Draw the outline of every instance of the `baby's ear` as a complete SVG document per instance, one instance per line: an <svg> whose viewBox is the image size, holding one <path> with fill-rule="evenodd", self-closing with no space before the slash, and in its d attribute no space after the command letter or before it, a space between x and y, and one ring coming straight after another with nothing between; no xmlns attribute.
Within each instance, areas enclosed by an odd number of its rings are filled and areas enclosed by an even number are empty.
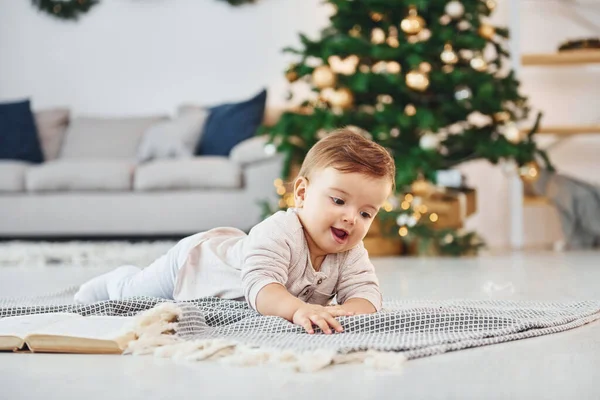
<svg viewBox="0 0 600 400"><path fill-rule="evenodd" d="M304 201L306 192L306 188L308 184L308 180L304 177L300 176L294 181L294 197L295 207L302 208Z"/></svg>

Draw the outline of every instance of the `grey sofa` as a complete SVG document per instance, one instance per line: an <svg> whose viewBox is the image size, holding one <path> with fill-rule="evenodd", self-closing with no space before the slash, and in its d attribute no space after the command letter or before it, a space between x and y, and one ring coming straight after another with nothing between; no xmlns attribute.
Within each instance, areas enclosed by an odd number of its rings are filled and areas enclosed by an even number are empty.
<svg viewBox="0 0 600 400"><path fill-rule="evenodd" d="M262 219L259 201L276 199L273 182L281 172L282 160L280 155L267 155L264 149L265 137L255 137L241 142L235 146L228 157L212 156L156 160L139 164L132 155L145 125L167 117L139 118L132 124L127 120L127 133L119 132L119 136L109 137L117 128L102 133L102 138L96 143L85 136L90 134L90 128L82 130L79 120L79 128L65 127L65 139L58 146L55 139L51 151L47 145L52 129L59 132L57 118L44 128L40 118L54 110L35 113L41 143L47 161L41 164L30 164L20 161L0 160L0 238L54 237L109 237L180 236L220 226L229 226L247 230ZM77 125L77 121L71 121L70 125Z"/></svg>

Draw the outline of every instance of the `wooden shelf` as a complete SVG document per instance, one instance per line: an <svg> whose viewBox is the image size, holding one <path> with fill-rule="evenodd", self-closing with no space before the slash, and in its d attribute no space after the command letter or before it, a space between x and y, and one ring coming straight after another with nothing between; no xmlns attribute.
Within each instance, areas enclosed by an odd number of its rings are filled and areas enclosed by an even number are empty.
<svg viewBox="0 0 600 400"><path fill-rule="evenodd" d="M547 206L552 204L548 198L540 196L525 196L523 200L524 205L527 206Z"/></svg>
<svg viewBox="0 0 600 400"><path fill-rule="evenodd" d="M555 126L551 126L541 127L536 134L564 135L565 136L571 135L586 134L595 134L600 133L600 124L589 124L591 125ZM529 132L529 129L521 129L522 133L526 133Z"/></svg>
<svg viewBox="0 0 600 400"><path fill-rule="evenodd" d="M592 50L573 50L556 53L542 54L523 54L521 60L523 66L558 66L565 65L588 64L600 63L600 49L594 49Z"/></svg>

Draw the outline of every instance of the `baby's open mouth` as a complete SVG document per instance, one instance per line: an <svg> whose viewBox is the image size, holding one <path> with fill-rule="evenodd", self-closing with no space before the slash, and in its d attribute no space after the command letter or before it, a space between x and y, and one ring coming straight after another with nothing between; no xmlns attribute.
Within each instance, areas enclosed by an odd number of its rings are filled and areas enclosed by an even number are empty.
<svg viewBox="0 0 600 400"><path fill-rule="evenodd" d="M344 239L348 236L348 233L345 231L341 229L336 229L338 228L331 227L331 229L334 235L338 238L343 240Z"/></svg>

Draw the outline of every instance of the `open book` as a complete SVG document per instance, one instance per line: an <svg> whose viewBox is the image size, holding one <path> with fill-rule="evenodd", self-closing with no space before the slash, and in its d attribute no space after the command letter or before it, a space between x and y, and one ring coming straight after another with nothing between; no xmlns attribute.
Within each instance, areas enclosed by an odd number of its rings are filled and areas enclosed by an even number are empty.
<svg viewBox="0 0 600 400"><path fill-rule="evenodd" d="M133 318L116 316L83 316L71 313L48 313L9 317L0 319L0 351L11 351L28 350L32 352L75 353L96 354L121 354L129 342L135 338L132 327Z"/></svg>

